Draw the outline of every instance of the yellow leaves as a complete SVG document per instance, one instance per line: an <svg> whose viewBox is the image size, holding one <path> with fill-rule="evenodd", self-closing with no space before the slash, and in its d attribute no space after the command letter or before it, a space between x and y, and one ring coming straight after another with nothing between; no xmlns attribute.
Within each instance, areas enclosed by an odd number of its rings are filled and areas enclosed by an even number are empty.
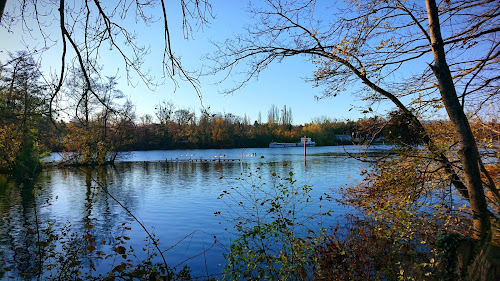
<svg viewBox="0 0 500 281"><path fill-rule="evenodd" d="M22 135L18 127L14 124L10 124L6 125L0 126L0 168L5 169L9 169L13 166L20 151L21 146L22 142Z"/></svg>
<svg viewBox="0 0 500 281"><path fill-rule="evenodd" d="M391 39L387 39L389 40L382 40L379 45L380 46L376 46L375 49L379 50L386 47L388 44L389 42L390 44Z"/></svg>
<svg viewBox="0 0 500 281"><path fill-rule="evenodd" d="M303 132L304 132L309 135L320 134L323 130L321 125L320 124L312 123L313 124L308 124L303 127Z"/></svg>
<svg viewBox="0 0 500 281"><path fill-rule="evenodd" d="M108 139L104 137L103 131L97 123L90 123L86 126L79 124L69 123L67 129L68 131L65 136L63 141L66 152L70 152L74 153L71 157L76 163L83 164L105 164L108 152L112 150L112 146Z"/></svg>
<svg viewBox="0 0 500 281"><path fill-rule="evenodd" d="M361 73L359 73L363 76L367 75L366 74L364 67L363 66Z"/></svg>
<svg viewBox="0 0 500 281"><path fill-rule="evenodd" d="M422 96L423 95L419 94L419 97L415 99L410 102L411 105L415 104L419 104L422 103Z"/></svg>

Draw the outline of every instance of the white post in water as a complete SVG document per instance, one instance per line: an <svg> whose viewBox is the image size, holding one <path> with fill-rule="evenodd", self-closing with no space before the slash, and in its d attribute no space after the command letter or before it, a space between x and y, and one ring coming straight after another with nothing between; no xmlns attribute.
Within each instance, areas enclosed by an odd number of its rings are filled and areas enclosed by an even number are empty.
<svg viewBox="0 0 500 281"><path fill-rule="evenodd" d="M242 148L242 152L240 161L242 161L244 154L244 148Z"/></svg>
<svg viewBox="0 0 500 281"><path fill-rule="evenodd" d="M304 135L303 142L304 140L304 164L306 167L306 143L307 139Z"/></svg>

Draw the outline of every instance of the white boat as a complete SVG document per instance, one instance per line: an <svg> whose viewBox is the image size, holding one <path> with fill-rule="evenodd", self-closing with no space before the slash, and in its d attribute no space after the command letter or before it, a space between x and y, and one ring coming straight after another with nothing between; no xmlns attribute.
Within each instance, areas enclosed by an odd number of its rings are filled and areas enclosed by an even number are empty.
<svg viewBox="0 0 500 281"><path fill-rule="evenodd" d="M275 148L292 147L297 147L297 143L285 143L271 142L269 145L270 148Z"/></svg>
<svg viewBox="0 0 500 281"><path fill-rule="evenodd" d="M311 147L316 145L316 142L312 141L311 138L305 137L306 136L302 137L300 142L294 143L287 143L271 142L269 145L270 148L275 148L294 147L300 147L304 146L304 142L306 147Z"/></svg>

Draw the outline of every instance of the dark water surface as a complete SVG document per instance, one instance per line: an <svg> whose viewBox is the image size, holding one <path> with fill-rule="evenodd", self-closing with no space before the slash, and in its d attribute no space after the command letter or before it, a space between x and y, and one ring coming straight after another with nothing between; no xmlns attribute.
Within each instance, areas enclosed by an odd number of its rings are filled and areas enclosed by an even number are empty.
<svg viewBox="0 0 500 281"><path fill-rule="evenodd" d="M325 193L338 198L332 191L359 178L360 168L367 168L369 164L347 157L345 152L358 153L365 149L354 146L341 147L307 147L307 165L304 165L303 148L281 148L159 151L130 152L121 154L116 165L94 169L84 168L51 168L41 173L34 183L19 183L0 175L0 278L6 280L8 276L19 278L19 271L28 272L35 267L36 236L29 234L36 230L35 216L44 228L50 227L58 234L64 226L77 237L91 236L97 251L112 252L120 236L130 238L125 245L134 249L138 260L145 258L148 251L154 251L151 243L146 241L147 235L131 214L110 197L105 190L122 204L159 240L159 244L169 265L181 268L185 260L192 270L192 276L199 276L220 273L224 263L223 253L227 252L231 239L235 238L232 222L213 214L217 212L227 213L232 206L228 200L217 199L222 192L232 187L249 185L235 178L242 177L250 181L262 176L261 182L271 182L276 179L272 174L285 177L292 171L299 185L313 185L312 197L317 198ZM101 261L93 259L98 272L105 272L121 261L113 258ZM349 211L335 202L322 202L324 208L333 209L334 217ZM370 148L372 152L390 149L387 145ZM328 217L322 224L336 224L335 218ZM62 250L60 243L54 243L55 250ZM317 206L309 206L309 211L314 212ZM258 171L257 176L247 177ZM51 158L57 160L59 156L55 155ZM5 268L12 269L8 273Z"/></svg>

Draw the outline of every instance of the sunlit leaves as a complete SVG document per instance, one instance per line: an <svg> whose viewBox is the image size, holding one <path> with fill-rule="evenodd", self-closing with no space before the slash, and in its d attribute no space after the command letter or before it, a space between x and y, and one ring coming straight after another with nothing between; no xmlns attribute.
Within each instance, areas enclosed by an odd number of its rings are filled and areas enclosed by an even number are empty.
<svg viewBox="0 0 500 281"><path fill-rule="evenodd" d="M321 215L329 215L330 211L311 214L305 211L305 206L314 206L318 201L310 195L311 186L297 184L293 172L289 172L287 177L282 178L275 172L270 173L270 180L273 184L269 185L258 175L260 171L256 171L252 176L238 179L242 186L232 187L233 193L223 192L224 198L228 203L231 212L217 212L217 215L232 221L238 233L237 239L231 244L230 251L226 256L228 263L224 270L224 278L232 280L246 278L254 278L280 280L306 280L316 276L321 276L321 271L317 266L317 257L314 253L315 247L322 241L321 237L317 237L311 234L321 235L323 229L319 227L313 230L305 222Z"/></svg>
<svg viewBox="0 0 500 281"><path fill-rule="evenodd" d="M39 155L43 150L39 142L39 131L47 107L46 94L46 88L45 84L41 82L41 74L38 65L32 57L25 52L19 52L15 55L11 54L8 62L0 68L0 170L14 171L25 176L31 176L39 167Z"/></svg>
<svg viewBox="0 0 500 281"><path fill-rule="evenodd" d="M12 168L14 165L21 148L22 138L21 132L20 132L18 127L14 124L7 124L0 127L0 168L7 169Z"/></svg>

